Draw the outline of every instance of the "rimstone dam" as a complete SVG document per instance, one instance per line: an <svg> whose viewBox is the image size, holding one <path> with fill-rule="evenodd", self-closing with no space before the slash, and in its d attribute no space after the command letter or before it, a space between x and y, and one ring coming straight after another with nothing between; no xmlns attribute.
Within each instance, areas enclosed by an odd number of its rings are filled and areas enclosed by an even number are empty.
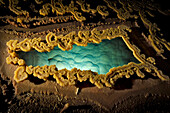
<svg viewBox="0 0 170 113"><path fill-rule="evenodd" d="M0 107L0 112L36 112L51 113L94 112L156 112L170 112L170 83L169 79L170 75L170 38L169 28L170 10L166 2L155 0L0 0L0 91Z"/></svg>

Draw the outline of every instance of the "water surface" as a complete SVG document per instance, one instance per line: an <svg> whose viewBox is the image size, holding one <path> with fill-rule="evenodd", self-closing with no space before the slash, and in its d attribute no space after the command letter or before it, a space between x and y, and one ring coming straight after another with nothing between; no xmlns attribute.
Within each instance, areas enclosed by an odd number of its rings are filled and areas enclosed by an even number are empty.
<svg viewBox="0 0 170 113"><path fill-rule="evenodd" d="M139 63L139 61L135 58L134 57L131 50L127 47L122 38L114 38L116 39L108 40L104 40L99 44L89 43L86 47L82 46L73 45L73 49L68 51L62 51L60 48L56 47L52 50L49 52L43 52L41 53L36 51L24 52L17 52L19 53L19 57L25 60L27 65L39 66L50 65L56 65L56 66L59 70L62 69L66 68L66 69L70 70L75 67L82 70L91 70L100 74L105 74L110 71L108 70L114 67L122 66L131 62Z"/></svg>

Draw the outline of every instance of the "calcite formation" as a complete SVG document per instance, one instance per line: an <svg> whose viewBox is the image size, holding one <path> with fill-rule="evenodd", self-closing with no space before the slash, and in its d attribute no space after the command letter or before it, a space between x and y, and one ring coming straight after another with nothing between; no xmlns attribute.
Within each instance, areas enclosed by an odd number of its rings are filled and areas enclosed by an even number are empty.
<svg viewBox="0 0 170 113"><path fill-rule="evenodd" d="M10 40L7 44L7 45L9 49L8 51L11 55L6 59L8 64L12 63L17 64L22 66L22 69L20 66L15 72L14 79L18 82L25 80L28 76L28 72L26 72L26 69L31 70L30 67L27 67L24 62L23 59L19 59L17 54L14 52L18 51L22 51L27 52L32 50L30 49L34 49L39 52L43 52L52 50L55 46L57 46L64 51L72 49L72 44L76 44L79 46L87 46L87 43L99 43L104 39L112 39L118 37L122 37L125 42L129 48L133 51L134 56L142 63L138 64L134 63L133 62L121 67L115 67L109 70L109 71L106 75L102 74L95 73L91 71L86 71L75 69L74 69L70 71L66 69L62 70L53 70L54 73L52 73L53 78L56 79L57 83L62 86L71 85L75 85L77 81L81 81L80 82L89 80L92 84L95 84L98 88L102 88L104 86L109 87L113 87L114 83L118 78L122 78L124 75L127 79L128 78L135 73L140 77L142 78L146 75L139 70L143 68L146 72L150 72L153 71L155 75L162 79L162 80L166 80L167 78L154 66L155 62L154 58L151 57L147 58L141 56L140 51L135 45L130 44L129 39L130 39L127 34L127 32L131 32L131 29L126 26L121 25L116 28L112 28L100 31L96 29L92 29L91 31L80 31L77 33L74 31L64 36L62 35L57 36L54 34L50 32L46 37L46 42L42 42L44 41L40 38L26 39L20 42L17 40ZM40 79L47 80L51 72L48 70L52 70L46 65L42 67L39 66L33 67L31 67L32 71L29 71L30 75L33 74L33 76L37 77ZM71 73L76 73L72 75Z"/></svg>
<svg viewBox="0 0 170 113"><path fill-rule="evenodd" d="M53 76L54 79L56 79L57 83L62 86L69 85L75 85L77 81L81 81L80 82L89 80L93 84L100 88L104 86L108 87L112 87L117 79L124 76L128 78L135 73L142 78L146 75L140 70L145 70L146 72L151 73L155 76L157 76L163 80L167 80L169 78L163 74L162 71L157 69L154 57L147 57L143 54L141 54L141 50L135 45L130 42L131 38L127 35L133 30L129 26L125 25L115 25L117 21L113 22L114 27L107 27L104 29L98 28L100 29L94 27L102 25L102 23L93 24L92 26L88 24L84 25L90 18L95 19L96 15L100 15L104 19L110 15L112 18L111 11L116 12L118 19L125 21L131 18L138 19L140 18L144 25L146 25L149 32L148 38L146 39L160 56L165 59L162 53L164 53L163 46L169 50L170 46L168 42L161 38L159 38L157 34L160 29L158 28L156 23L153 23L146 18L147 13L149 16L154 17L151 11L157 10L163 14L168 14L168 12L164 11L153 5L151 6L152 2L144 2L124 0L113 1L105 0L102 1L103 4L100 4L94 7L94 4L91 4L81 0L71 1L66 6L65 1L59 0L60 1L51 0L51 2L35 0L34 9L37 5L43 7L37 10L36 15L47 16L40 18L33 17L32 12L27 11L22 9L18 7L20 1L14 0L9 0L9 10L18 15L17 17L7 16L1 17L1 20L5 23L9 23L17 27L22 27L27 28L36 27L42 25L54 24L59 23L59 24L71 21L75 21L82 22L81 27L77 26L78 30L73 31L63 27L62 29L53 29L53 31L48 30L41 33L37 33L34 35L45 34L45 39L40 37L38 38L26 38L22 41L16 40L9 40L6 44L8 47L8 53L10 54L6 59L7 64L14 64L19 66L14 75L14 79L18 82L22 81L28 78L28 75L32 75L40 79L47 80L49 76ZM70 71L66 69L62 70L53 67L53 73L50 73L51 67L46 65L41 67L39 66L34 67L27 66L24 60L20 58L16 52L20 51L27 52L34 50L41 52L49 52L57 46L64 51L68 51L72 49L74 44L78 46L87 46L88 43L101 43L105 39L111 40L118 37L121 37L128 47L133 53L134 57L141 63L137 64L131 61L129 64L119 67L115 67L111 68L107 74L101 74L94 72L90 71L82 70L75 68ZM58 15L55 17L46 17L51 14ZM123 6L118 9L118 5ZM104 23L110 25L113 23ZM35 33L27 33L31 35ZM2 5L7 3L2 2ZM75 72L75 75L70 74ZM21 33L11 32L14 33L19 34ZM61 30L64 34L60 33ZM86 13L90 15L88 17ZM67 14L69 16L63 16ZM28 36L25 33L24 36Z"/></svg>
<svg viewBox="0 0 170 113"><path fill-rule="evenodd" d="M98 44L92 43L88 43L87 46L78 46L75 44L72 49L68 51L64 51L59 48L58 46L54 47L54 49L49 52L38 52L35 50L29 52L25 52L21 51L17 52L20 58L25 60L26 65L38 66L51 65L56 65L57 69L60 70L65 68L68 70L75 68L83 70L90 70L99 74L106 74L109 70L110 69L114 67L122 66L131 62L139 63L134 57L132 51L130 51L122 39L121 37L109 40L107 39Z"/></svg>
<svg viewBox="0 0 170 113"><path fill-rule="evenodd" d="M169 85L170 61L170 45L168 37L168 26L170 11L165 7L153 0L0 0L0 57L0 99L3 105L0 112L22 112L26 111L33 112L40 112L45 109L43 112L94 112L149 112L160 111L159 108L166 111L165 108L169 109L170 83ZM85 111L86 108L90 111ZM75 64L78 62L80 65ZM133 111L130 109L136 109Z"/></svg>

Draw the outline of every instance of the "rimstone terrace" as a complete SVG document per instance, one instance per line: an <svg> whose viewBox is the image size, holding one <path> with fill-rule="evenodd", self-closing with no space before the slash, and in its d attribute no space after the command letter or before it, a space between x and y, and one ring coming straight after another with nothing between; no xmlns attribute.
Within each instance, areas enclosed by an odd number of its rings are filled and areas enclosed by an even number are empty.
<svg viewBox="0 0 170 113"><path fill-rule="evenodd" d="M88 112L169 112L169 106L170 86L169 82L170 64L170 41L168 37L170 36L169 29L170 11L168 5L165 1L153 0L0 0L0 88L1 112L42 112L46 113L61 112Z"/></svg>
<svg viewBox="0 0 170 113"><path fill-rule="evenodd" d="M20 42L17 40L10 40L7 44L8 48L9 46L9 54L11 54L6 60L8 64L14 63L20 65L16 71L15 70L14 79L18 82L22 81L28 78L28 75L34 74L32 75L40 79L47 80L50 74L51 75L56 79L56 80L59 85L63 86L76 84L77 80L81 82L89 79L90 82L100 88L102 88L104 84L107 87L111 87L115 84L114 83L118 78L122 78L124 75L127 79L128 78L135 73L140 77L143 78L145 75L139 70L143 68L148 72L149 72L154 69L154 72L159 74L157 76L164 80L165 79L153 64L155 63L154 59L151 57L145 59L141 57L138 48L135 46L130 44L129 40L126 30L130 32L132 31L126 26L118 26L118 27L114 29L112 28L100 31L94 29L90 32L86 31L79 31L77 35L74 31L64 36L61 35L57 36L53 33L49 33L46 37L46 43L44 43L41 38L27 39L23 40L25 41ZM42 52L49 51L58 45L59 48L64 51L72 49L73 44L76 44L80 46L87 46L87 42L100 43L104 39L112 39L118 37L122 37L125 42L129 48L129 49L133 51L134 56L142 63L138 64L131 62L127 65L125 65L121 67L114 68L109 69L109 72L103 75L95 72L95 76L92 71L88 70L83 70L83 71L76 68L73 68L71 71L67 69L64 69L57 71L59 69L54 69L54 66L52 66L52 69L46 65L42 67L38 66L34 67L25 65L25 61L24 60L17 57L18 56L15 51L22 51L26 52L31 51L32 47L33 48L39 52ZM71 76L72 75L68 73L77 73L77 77L75 74ZM83 38L81 34L85 34ZM116 71L120 72L119 73L118 75Z"/></svg>

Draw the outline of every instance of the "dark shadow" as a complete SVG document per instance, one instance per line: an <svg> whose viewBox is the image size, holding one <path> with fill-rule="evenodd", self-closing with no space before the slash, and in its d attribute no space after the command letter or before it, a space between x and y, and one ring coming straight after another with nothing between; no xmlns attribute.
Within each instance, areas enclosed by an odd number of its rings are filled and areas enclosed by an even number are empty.
<svg viewBox="0 0 170 113"><path fill-rule="evenodd" d="M0 26L4 26L9 24L4 23L3 20L0 20Z"/></svg>
<svg viewBox="0 0 170 113"><path fill-rule="evenodd" d="M80 89L79 90L77 93L82 92L80 91L84 88L93 87L95 87L95 85L89 82L89 80L82 82L77 81L77 82L75 86Z"/></svg>
<svg viewBox="0 0 170 113"><path fill-rule="evenodd" d="M53 76L49 75L48 79L49 81L53 81L56 82L56 79L53 78Z"/></svg>
<svg viewBox="0 0 170 113"><path fill-rule="evenodd" d="M77 106L71 106L63 112L68 113L70 113L75 111L84 110L88 110L94 108L90 105L81 105Z"/></svg>
<svg viewBox="0 0 170 113"><path fill-rule="evenodd" d="M142 80L146 80L151 78L152 79L160 79L156 76L154 76L150 73L144 71L144 70L140 70L142 71L143 74L144 72L145 77L143 78L138 77L136 74L132 75L131 74L131 78L127 78L123 77L125 78L120 78L116 81L114 86L113 87L114 90L121 90L128 89L132 89L134 82L134 81L139 79Z"/></svg>
<svg viewBox="0 0 170 113"><path fill-rule="evenodd" d="M38 85L44 83L45 83L45 81L36 77L32 76L34 75L29 75L28 78L28 80L36 85Z"/></svg>
<svg viewBox="0 0 170 113"><path fill-rule="evenodd" d="M80 82L78 81L75 86L81 89L84 88L91 87L95 87L95 85L91 83L87 80L88 81Z"/></svg>
<svg viewBox="0 0 170 113"><path fill-rule="evenodd" d="M131 89L133 85L133 81L135 81L131 78L127 79L128 78L122 78L120 79L119 79L116 81L114 86L113 89L118 90Z"/></svg>
<svg viewBox="0 0 170 113"><path fill-rule="evenodd" d="M154 76L151 73L148 73L148 72L142 71L144 73L145 77L144 78L142 78L142 80L146 80L150 78L152 79L159 79L158 76ZM139 77L138 78L139 78ZM141 78L140 78L141 79Z"/></svg>

